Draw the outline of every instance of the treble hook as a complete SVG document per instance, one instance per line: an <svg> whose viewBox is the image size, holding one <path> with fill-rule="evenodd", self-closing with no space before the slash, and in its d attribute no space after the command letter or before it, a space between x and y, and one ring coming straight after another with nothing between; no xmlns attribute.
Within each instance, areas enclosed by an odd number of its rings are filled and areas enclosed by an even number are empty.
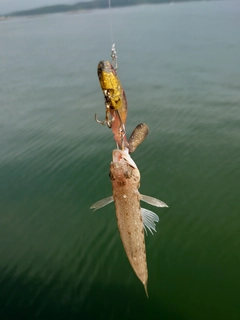
<svg viewBox="0 0 240 320"><path fill-rule="evenodd" d="M106 125L107 125L109 129L110 128L112 127L112 123L115 119L115 116L113 116L110 120L109 117L110 112L106 112L106 119L102 121L98 120L97 115L96 113L95 116L95 120L96 122L105 126Z"/></svg>

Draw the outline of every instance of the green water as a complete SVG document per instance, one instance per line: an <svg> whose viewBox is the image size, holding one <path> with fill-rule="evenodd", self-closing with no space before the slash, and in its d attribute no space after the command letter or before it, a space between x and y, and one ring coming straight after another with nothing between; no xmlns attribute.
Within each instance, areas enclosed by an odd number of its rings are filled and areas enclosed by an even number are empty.
<svg viewBox="0 0 240 320"><path fill-rule="evenodd" d="M119 237L113 204L93 213L89 208L92 203L111 194L111 185L108 175L114 141L110 130L94 122L94 113L102 120L104 116L104 103L96 72L98 62L110 57L111 41L108 9L76 14L65 14L9 20L0 22L0 238L0 319L236 319L240 319L239 293L240 281L240 196L240 53L239 31L240 27L240 6L238 1L219 2L200 2L132 7L112 10L113 32L118 54L119 76L126 92L129 108L127 131L129 135L138 123L146 122L151 130L149 136L132 156L141 173L141 192L161 199L169 205L168 209L154 208L160 218L155 235L146 237L149 278L148 288L150 299L146 299L143 287L130 267Z"/></svg>

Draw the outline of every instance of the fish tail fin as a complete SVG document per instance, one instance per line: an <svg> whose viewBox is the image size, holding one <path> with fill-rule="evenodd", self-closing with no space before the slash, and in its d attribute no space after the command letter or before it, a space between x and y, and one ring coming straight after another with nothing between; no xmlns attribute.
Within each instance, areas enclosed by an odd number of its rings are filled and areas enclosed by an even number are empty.
<svg viewBox="0 0 240 320"><path fill-rule="evenodd" d="M143 284L144 286L145 292L148 299L149 299L148 291L147 286L147 282Z"/></svg>

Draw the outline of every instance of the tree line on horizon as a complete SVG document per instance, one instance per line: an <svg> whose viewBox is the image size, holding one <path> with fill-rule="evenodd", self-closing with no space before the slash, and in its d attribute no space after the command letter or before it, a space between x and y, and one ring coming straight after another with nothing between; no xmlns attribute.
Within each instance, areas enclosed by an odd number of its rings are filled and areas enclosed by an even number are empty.
<svg viewBox="0 0 240 320"><path fill-rule="evenodd" d="M100 8L108 8L109 5L108 0L92 0L94 1L84 2L79 2L75 4L71 5L56 5L46 6L28 10L13 12L6 15L4 16L22 16L35 15L46 14L66 12L82 10L88 10ZM112 0L111 2L111 6L114 7L128 6L144 4L151 4L168 3L172 2L195 1L201 1L199 0Z"/></svg>

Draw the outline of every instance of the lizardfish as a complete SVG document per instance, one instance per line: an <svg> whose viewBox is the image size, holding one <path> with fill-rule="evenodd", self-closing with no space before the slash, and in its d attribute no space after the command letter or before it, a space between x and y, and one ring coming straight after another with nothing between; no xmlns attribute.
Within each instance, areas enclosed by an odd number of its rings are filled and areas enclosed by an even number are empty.
<svg viewBox="0 0 240 320"><path fill-rule="evenodd" d="M98 65L98 74L100 85L104 95L106 110L106 116L104 121L100 121L97 119L97 115L95 115L95 118L98 123L105 125L107 124L109 128L111 128L114 135L114 138L119 148L123 148L128 147L128 143L126 137L125 127L127 116L127 101L126 96L120 81L115 70L109 61L100 61Z"/></svg>
<svg viewBox="0 0 240 320"><path fill-rule="evenodd" d="M147 297L148 297L147 284L148 278L148 274L144 233L148 229L152 234L155 230L155 222L160 221L157 215L151 211L140 207L140 200L157 207L168 207L167 204L162 201L155 198L140 194L138 190L140 186L140 173L135 163L129 154L128 149L122 150L117 149L112 152L113 159L110 165L110 177L112 184L113 195L97 202L92 205L91 209L97 210L114 201L115 203L117 221L121 239L126 253L130 263L134 271L144 286Z"/></svg>

